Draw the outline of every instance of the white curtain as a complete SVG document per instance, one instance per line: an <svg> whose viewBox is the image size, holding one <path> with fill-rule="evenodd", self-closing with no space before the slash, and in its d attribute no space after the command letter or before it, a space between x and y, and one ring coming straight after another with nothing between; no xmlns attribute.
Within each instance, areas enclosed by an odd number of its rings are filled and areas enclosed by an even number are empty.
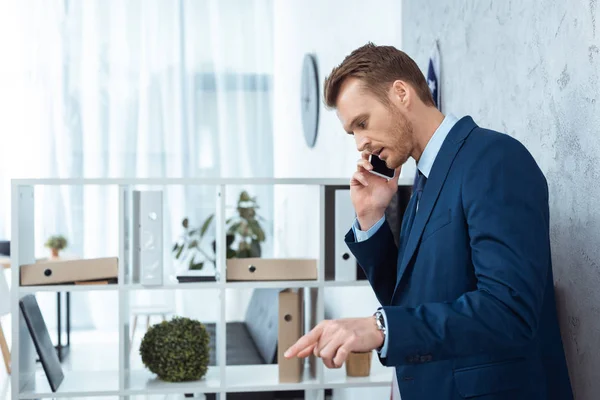
<svg viewBox="0 0 600 400"><path fill-rule="evenodd" d="M10 178L193 177L268 177L273 175L271 82L272 66L272 0L85 0L2 0L0 4L0 206L0 238L10 238ZM36 257L47 255L43 243L50 234L63 233L69 241L68 253L84 257L117 255L117 190L98 187L65 187L36 188ZM214 209L214 188L192 187L172 187L164 191L168 209L165 246L167 260L172 242L179 234L180 220L187 215L197 223ZM116 295L110 293L73 294L74 328L93 326L93 321L85 312L93 301L96 315L110 327L116 326ZM260 201L262 213L269 217L272 207L272 189L250 188ZM234 205L235 198L230 198L227 205Z"/></svg>

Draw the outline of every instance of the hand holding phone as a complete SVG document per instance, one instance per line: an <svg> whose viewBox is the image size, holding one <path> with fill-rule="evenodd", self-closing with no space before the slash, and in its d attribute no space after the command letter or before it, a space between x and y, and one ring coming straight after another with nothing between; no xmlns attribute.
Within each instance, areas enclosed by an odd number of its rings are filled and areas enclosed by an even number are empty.
<svg viewBox="0 0 600 400"><path fill-rule="evenodd" d="M398 190L398 177L400 169L395 170L389 169L379 157L363 152L360 159L357 162L357 168L350 182L350 189L351 199L354 206L361 229L367 230L383 216L393 196Z"/></svg>

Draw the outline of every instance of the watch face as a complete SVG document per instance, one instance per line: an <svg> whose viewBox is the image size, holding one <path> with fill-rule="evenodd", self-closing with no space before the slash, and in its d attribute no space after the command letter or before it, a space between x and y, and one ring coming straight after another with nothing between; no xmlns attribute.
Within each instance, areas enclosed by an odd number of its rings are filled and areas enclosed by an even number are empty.
<svg viewBox="0 0 600 400"><path fill-rule="evenodd" d="M378 324L378 328L381 330L383 328L385 328L385 320L381 311L382 310L378 310L374 315Z"/></svg>
<svg viewBox="0 0 600 400"><path fill-rule="evenodd" d="M312 148L315 144L317 135L319 112L319 85L316 61L315 57L308 53L304 58L302 71L301 94L301 112L304 137L307 145Z"/></svg>

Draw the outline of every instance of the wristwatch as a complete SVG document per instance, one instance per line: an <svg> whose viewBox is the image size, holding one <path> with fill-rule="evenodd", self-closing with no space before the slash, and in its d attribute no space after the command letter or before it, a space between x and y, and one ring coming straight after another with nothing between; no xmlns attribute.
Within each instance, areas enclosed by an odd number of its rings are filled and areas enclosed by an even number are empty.
<svg viewBox="0 0 600 400"><path fill-rule="evenodd" d="M379 308L374 314L375 322L376 320L377 329L381 331L383 333L384 339L383 343L385 343L386 335L387 330L386 332L385 320L382 312ZM379 352L383 349L383 344L376 350Z"/></svg>

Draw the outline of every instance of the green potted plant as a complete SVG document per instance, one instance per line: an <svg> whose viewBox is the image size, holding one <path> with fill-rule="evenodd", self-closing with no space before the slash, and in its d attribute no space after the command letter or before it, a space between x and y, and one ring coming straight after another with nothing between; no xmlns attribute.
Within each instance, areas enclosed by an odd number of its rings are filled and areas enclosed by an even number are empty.
<svg viewBox="0 0 600 400"><path fill-rule="evenodd" d="M265 219L257 214L259 206L255 197L251 197L246 191L242 191L239 196L236 207L237 215L226 220L227 231L226 236L226 258L233 258L261 257L261 243L265 241L265 234L260 222ZM215 264L216 243L212 240L212 254L208 253L202 246L209 228L213 221L215 215L211 213L203 222L199 228L190 228L188 217L183 219L182 224L184 231L181 239L175 243L172 251L176 259L185 262L190 270L202 270L207 262Z"/></svg>
<svg viewBox="0 0 600 400"><path fill-rule="evenodd" d="M143 364L161 380L169 382L181 382L198 380L204 377L207 372L210 359L210 336L202 323L188 318L175 317L171 320L159 323L150 327L145 334L140 345L140 353Z"/></svg>
<svg viewBox="0 0 600 400"><path fill-rule="evenodd" d="M242 191L239 196L236 209L237 215L226 220L227 229L227 258L239 258L260 257L262 252L261 247L261 243L265 241L265 233L259 221L264 221L264 218L257 214L258 204L255 197L251 197L246 191Z"/></svg>
<svg viewBox="0 0 600 400"><path fill-rule="evenodd" d="M68 243L65 237L61 235L53 235L46 240L45 246L51 250L51 258L59 258L59 251L67 247Z"/></svg>
<svg viewBox="0 0 600 400"><path fill-rule="evenodd" d="M187 264L189 270L203 270L205 263L210 262L214 263L214 256L210 255L202 246L205 235L212 220L212 215L206 219L200 228L191 228L189 222L189 218L184 218L182 222L182 226L184 230L180 240L175 243L172 251L175 257L175 259Z"/></svg>

